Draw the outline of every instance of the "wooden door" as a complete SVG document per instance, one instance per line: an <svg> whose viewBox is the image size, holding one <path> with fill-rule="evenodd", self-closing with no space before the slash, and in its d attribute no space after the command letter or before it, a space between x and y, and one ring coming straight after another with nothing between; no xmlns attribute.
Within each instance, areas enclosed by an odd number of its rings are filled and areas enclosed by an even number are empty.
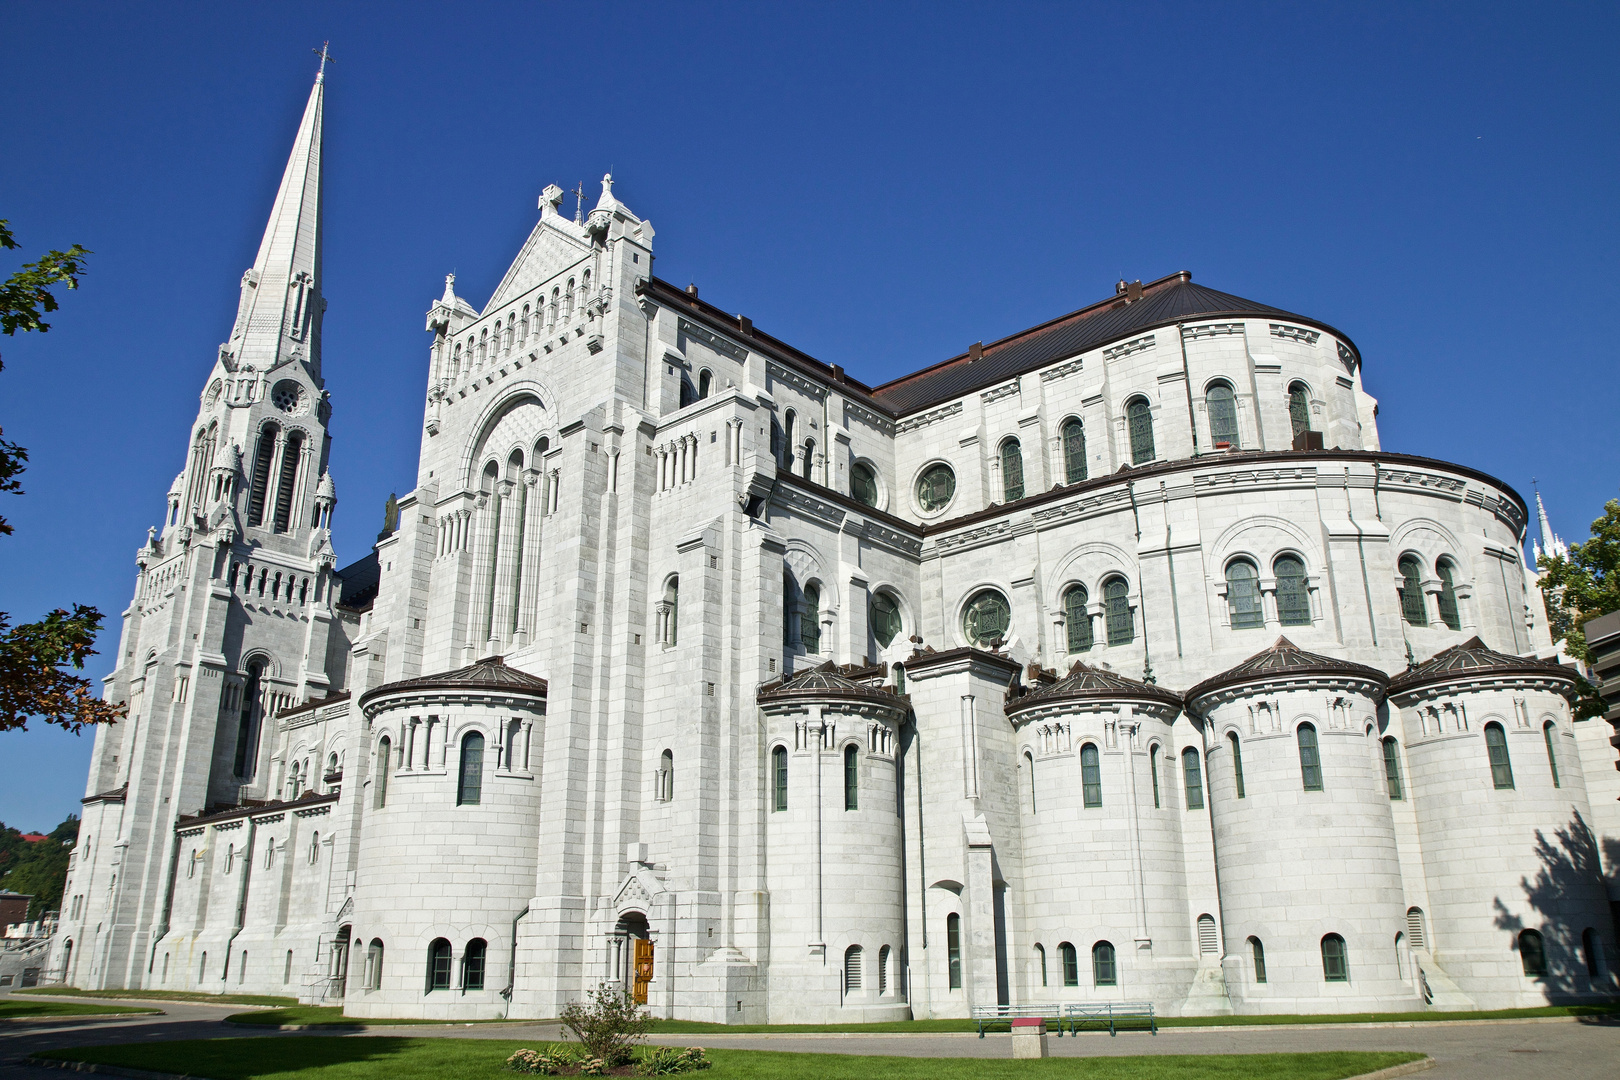
<svg viewBox="0 0 1620 1080"><path fill-rule="evenodd" d="M654 942L646 939L634 939L634 968L633 999L638 1004L646 1004L648 997L648 986L653 977L654 961Z"/></svg>

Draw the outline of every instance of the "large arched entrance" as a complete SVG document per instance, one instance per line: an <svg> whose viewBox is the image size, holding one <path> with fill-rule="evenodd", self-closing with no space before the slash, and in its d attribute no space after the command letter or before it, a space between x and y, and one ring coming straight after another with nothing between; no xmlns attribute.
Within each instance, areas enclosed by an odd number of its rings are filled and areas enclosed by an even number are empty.
<svg viewBox="0 0 1620 1080"><path fill-rule="evenodd" d="M646 985L652 975L652 945L649 922L643 913L631 911L620 916L613 933L611 979L633 995L638 1003L646 1003Z"/></svg>

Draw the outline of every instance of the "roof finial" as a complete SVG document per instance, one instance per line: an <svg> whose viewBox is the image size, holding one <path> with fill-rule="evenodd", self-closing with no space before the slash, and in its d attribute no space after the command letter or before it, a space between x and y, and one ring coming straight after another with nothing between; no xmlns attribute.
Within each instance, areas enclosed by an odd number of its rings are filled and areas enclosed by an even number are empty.
<svg viewBox="0 0 1620 1080"><path fill-rule="evenodd" d="M583 202L583 181L579 181L573 193L576 197L576 206L575 225L583 225L584 218L582 206Z"/></svg>
<svg viewBox="0 0 1620 1080"><path fill-rule="evenodd" d="M326 64L332 59L329 53L329 41L325 41L320 49L312 49L312 52L320 57L320 67L317 74L316 82L319 84L324 82L324 72Z"/></svg>

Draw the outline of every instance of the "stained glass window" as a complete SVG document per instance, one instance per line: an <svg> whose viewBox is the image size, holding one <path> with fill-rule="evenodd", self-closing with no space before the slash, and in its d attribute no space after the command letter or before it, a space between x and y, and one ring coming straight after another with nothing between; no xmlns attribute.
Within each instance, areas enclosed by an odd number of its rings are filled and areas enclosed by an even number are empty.
<svg viewBox="0 0 1620 1080"><path fill-rule="evenodd" d="M1086 445L1082 422L1077 418L1071 418L1063 424L1061 431L1062 448L1065 468L1065 479L1068 484L1078 483L1087 479Z"/></svg>
<svg viewBox="0 0 1620 1080"><path fill-rule="evenodd" d="M987 646L996 640L1004 638L1010 625L1010 607L1007 600L997 591L986 589L975 594L970 600L964 611L963 622L964 634L972 644L982 647Z"/></svg>

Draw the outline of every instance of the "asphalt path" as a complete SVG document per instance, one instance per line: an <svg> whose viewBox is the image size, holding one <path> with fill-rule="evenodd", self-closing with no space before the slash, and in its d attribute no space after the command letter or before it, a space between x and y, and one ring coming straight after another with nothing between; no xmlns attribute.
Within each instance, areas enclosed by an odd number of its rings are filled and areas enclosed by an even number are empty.
<svg viewBox="0 0 1620 1080"><path fill-rule="evenodd" d="M1607 1019L1586 1021L1549 1020L1433 1023L1395 1026L1323 1025L1256 1030L1243 1028L1164 1029L1156 1036L1143 1032L1048 1037L1051 1056L1118 1056L1168 1054L1232 1054L1340 1050L1413 1051L1432 1055L1438 1067L1420 1075L1433 1080L1615 1080L1620 1077L1620 1021ZM221 1024L222 1019L243 1007L163 1001L164 1015L0 1022L0 1080L65 1080L62 1071L26 1064L27 1054L57 1047L270 1035L295 1039L305 1033L258 1031ZM980 1039L971 1034L750 1035L717 1033L701 1035L658 1035L653 1043L800 1052L937 1057L1010 1057L1010 1037L1004 1033ZM547 1042L561 1038L555 1022L376 1028L340 1033L346 1037L393 1036L473 1038Z"/></svg>

